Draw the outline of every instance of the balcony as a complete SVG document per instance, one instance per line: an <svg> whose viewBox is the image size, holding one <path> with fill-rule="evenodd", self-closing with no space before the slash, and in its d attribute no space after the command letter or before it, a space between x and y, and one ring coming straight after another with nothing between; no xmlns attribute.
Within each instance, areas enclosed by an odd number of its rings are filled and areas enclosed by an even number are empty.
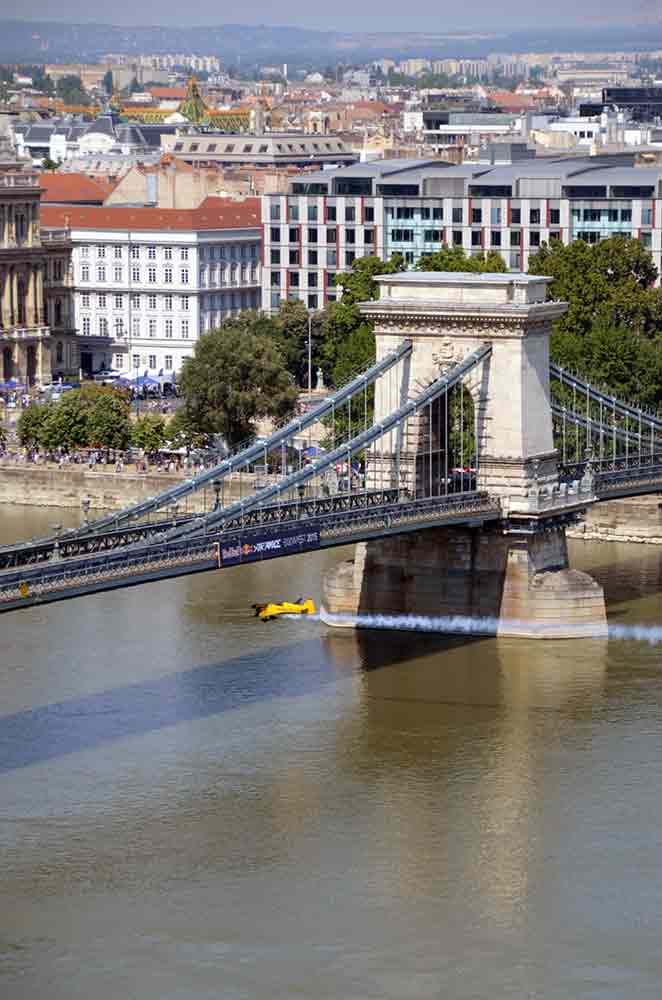
<svg viewBox="0 0 662 1000"><path fill-rule="evenodd" d="M15 172L17 173L12 173L0 174L0 188L24 189L29 188L34 189L39 187L39 178L37 174Z"/></svg>

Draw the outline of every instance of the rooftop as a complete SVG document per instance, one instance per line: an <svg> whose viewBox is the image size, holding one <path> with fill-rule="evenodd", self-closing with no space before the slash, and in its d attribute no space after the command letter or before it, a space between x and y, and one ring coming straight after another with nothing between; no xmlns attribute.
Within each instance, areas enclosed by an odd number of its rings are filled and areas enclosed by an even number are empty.
<svg viewBox="0 0 662 1000"><path fill-rule="evenodd" d="M45 227L123 231L130 230L167 231L190 231L253 228L260 226L260 201L256 198L248 198L241 202L219 197L208 197L195 209L186 210L115 206L111 207L89 207L44 205L41 211L41 224Z"/></svg>

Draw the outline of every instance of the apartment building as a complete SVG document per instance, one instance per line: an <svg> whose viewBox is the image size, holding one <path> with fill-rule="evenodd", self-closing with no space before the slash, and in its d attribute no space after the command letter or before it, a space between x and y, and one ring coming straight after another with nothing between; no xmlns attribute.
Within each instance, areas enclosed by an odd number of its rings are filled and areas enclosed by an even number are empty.
<svg viewBox="0 0 662 1000"><path fill-rule="evenodd" d="M241 202L209 197L195 210L111 207L43 206L42 219L45 226L67 228L72 244L72 284L74 324L81 340L80 367L87 374L112 365L125 374L147 371L152 374L178 372L184 359L191 356L197 336L242 310L260 307L260 252L261 234L258 198Z"/></svg>
<svg viewBox="0 0 662 1000"><path fill-rule="evenodd" d="M656 266L662 270L662 167L634 167L634 155L525 159L509 163L491 151L490 162L452 165L436 160L409 160L375 161L342 169L312 173L291 182L288 193L262 196L262 215L264 235L262 309L275 310L283 298L300 299L311 309L318 309L336 298L335 276L350 268L355 257L373 254L386 259L397 251L412 267L423 254L437 250L444 244L462 247L469 255L493 249L502 254L511 270L526 271L529 258L545 242L555 239L568 243L579 238L592 243L616 234L637 237L653 254Z"/></svg>

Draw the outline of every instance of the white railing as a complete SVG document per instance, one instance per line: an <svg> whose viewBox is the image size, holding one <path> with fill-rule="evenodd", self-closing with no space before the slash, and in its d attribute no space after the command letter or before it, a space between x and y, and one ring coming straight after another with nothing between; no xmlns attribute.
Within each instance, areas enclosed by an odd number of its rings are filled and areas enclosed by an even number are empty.
<svg viewBox="0 0 662 1000"><path fill-rule="evenodd" d="M39 187L39 177L35 174L22 174L18 172L12 173L0 174L0 187L23 188L34 188Z"/></svg>

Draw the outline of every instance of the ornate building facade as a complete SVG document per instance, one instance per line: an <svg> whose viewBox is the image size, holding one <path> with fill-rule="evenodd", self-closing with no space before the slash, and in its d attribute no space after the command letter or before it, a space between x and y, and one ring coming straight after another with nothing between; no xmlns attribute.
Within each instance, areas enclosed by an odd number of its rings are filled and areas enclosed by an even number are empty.
<svg viewBox="0 0 662 1000"><path fill-rule="evenodd" d="M0 132L0 375L3 380L14 378L31 383L50 381L52 376L51 358L52 334L56 331L63 344L59 353L65 358L64 340L75 341L75 332L71 326L71 308L68 287L71 264L71 244L64 231L42 235L40 228L40 188L38 175L27 162L18 157L7 135Z"/></svg>

